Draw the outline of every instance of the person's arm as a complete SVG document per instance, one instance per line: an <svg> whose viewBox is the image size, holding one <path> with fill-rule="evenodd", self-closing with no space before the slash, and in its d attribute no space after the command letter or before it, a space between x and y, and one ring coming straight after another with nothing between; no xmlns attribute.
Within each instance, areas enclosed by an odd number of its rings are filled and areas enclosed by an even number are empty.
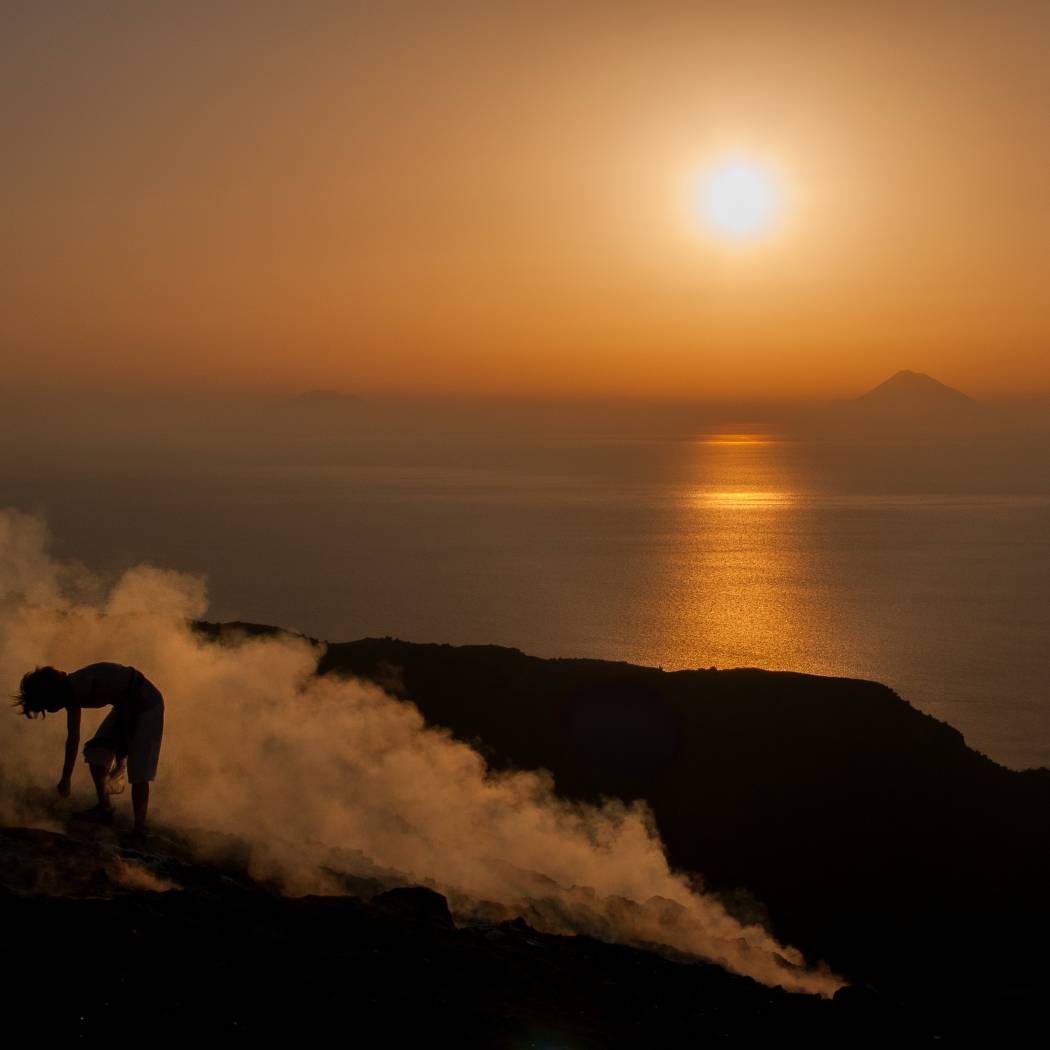
<svg viewBox="0 0 1050 1050"><path fill-rule="evenodd" d="M79 748L81 720L81 710L79 706L70 705L67 709L67 735L65 747L65 755L61 780L57 786L57 790L60 796L64 798L68 797L70 793L72 774L75 766Z"/></svg>

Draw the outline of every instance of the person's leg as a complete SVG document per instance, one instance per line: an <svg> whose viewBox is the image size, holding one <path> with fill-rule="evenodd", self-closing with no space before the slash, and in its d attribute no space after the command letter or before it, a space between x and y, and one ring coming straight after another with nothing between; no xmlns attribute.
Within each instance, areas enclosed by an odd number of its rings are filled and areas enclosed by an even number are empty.
<svg viewBox="0 0 1050 1050"><path fill-rule="evenodd" d="M127 776L132 786L132 799L136 832L141 834L146 830L150 793L150 783L156 775L163 732L164 714L163 700L158 691L154 705L141 712L136 722L135 729L129 742L127 766Z"/></svg>
<svg viewBox="0 0 1050 1050"><path fill-rule="evenodd" d="M78 816L111 815L113 807L109 797L108 784L108 775L114 764L117 752L120 725L116 711L110 711L99 725L93 737L88 741L83 750L84 761L88 764L97 795L97 806Z"/></svg>
<svg viewBox="0 0 1050 1050"><path fill-rule="evenodd" d="M150 790L150 783L146 781L132 784L132 798L134 815L135 831L141 833L146 830Z"/></svg>
<svg viewBox="0 0 1050 1050"><path fill-rule="evenodd" d="M99 809L112 809L112 804L109 797L108 782L109 766L91 763L89 767L97 796L97 804Z"/></svg>
<svg viewBox="0 0 1050 1050"><path fill-rule="evenodd" d="M87 810L80 811L73 814L74 819L107 825L113 822L114 809L108 795L107 785L109 766L91 762L89 767L95 787L98 800L96 805Z"/></svg>

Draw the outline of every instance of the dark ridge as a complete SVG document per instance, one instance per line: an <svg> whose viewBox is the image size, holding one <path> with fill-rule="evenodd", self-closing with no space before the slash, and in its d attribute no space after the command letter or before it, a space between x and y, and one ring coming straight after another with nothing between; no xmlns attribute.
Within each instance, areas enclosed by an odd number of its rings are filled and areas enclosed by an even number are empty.
<svg viewBox="0 0 1050 1050"><path fill-rule="evenodd" d="M866 681L749 669L669 672L622 663L580 659L539 659L503 647L415 644L384 637L328 646L318 671L366 678L418 705L426 719L478 747L495 768L548 768L562 796L593 801L606 797L647 800L674 867L698 873L742 919L767 919L773 934L856 981L871 983L887 994L950 1000L1029 1001L1050 974L1042 944L1050 930L1050 907L1045 889L1050 872L1050 770L1009 771L967 746L958 730L914 708L885 686Z"/></svg>
<svg viewBox="0 0 1050 1050"><path fill-rule="evenodd" d="M230 621L219 624L205 621L196 621L193 625L196 630L212 640L226 644L235 644L246 638L271 637L279 637L304 638L301 634L292 630L280 627L241 621ZM316 645L317 639L307 639Z"/></svg>
<svg viewBox="0 0 1050 1050"><path fill-rule="evenodd" d="M993 954L1029 938L1033 923L1047 923L1045 880L1050 873L1050 771L1013 772L970 750L957 730L917 710L879 683L755 670L673 672L593 660L542 660L493 646L414 645L387 638L329 646L319 670L367 677L417 704L428 720L477 745L496 767L548 768L564 795L593 801L605 796L648 800L674 866L696 872L733 901L763 902L778 937L860 980L924 982L933 956L950 969L970 965L977 945ZM905 948L921 931L925 952L917 954Z"/></svg>

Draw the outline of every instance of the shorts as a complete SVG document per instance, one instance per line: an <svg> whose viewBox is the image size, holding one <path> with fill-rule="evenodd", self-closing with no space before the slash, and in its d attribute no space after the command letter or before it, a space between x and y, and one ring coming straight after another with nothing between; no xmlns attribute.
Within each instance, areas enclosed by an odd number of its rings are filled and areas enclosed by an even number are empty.
<svg viewBox="0 0 1050 1050"><path fill-rule="evenodd" d="M111 767L119 754L127 753L127 779L132 784L149 782L155 779L163 733L164 713L163 697L150 683L144 682L139 697L152 705L136 713L129 741L123 746L119 714L115 709L110 711L99 725L97 731L83 749L84 760L89 764Z"/></svg>

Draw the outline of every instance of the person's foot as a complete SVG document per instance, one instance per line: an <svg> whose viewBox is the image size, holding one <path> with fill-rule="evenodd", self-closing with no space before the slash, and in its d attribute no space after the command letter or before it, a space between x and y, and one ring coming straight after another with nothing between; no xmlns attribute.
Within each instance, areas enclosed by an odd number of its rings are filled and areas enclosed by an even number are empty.
<svg viewBox="0 0 1050 1050"><path fill-rule="evenodd" d="M114 808L110 806L97 805L86 810L76 812L72 815L74 820L87 823L92 823L107 826L112 825L114 814Z"/></svg>

